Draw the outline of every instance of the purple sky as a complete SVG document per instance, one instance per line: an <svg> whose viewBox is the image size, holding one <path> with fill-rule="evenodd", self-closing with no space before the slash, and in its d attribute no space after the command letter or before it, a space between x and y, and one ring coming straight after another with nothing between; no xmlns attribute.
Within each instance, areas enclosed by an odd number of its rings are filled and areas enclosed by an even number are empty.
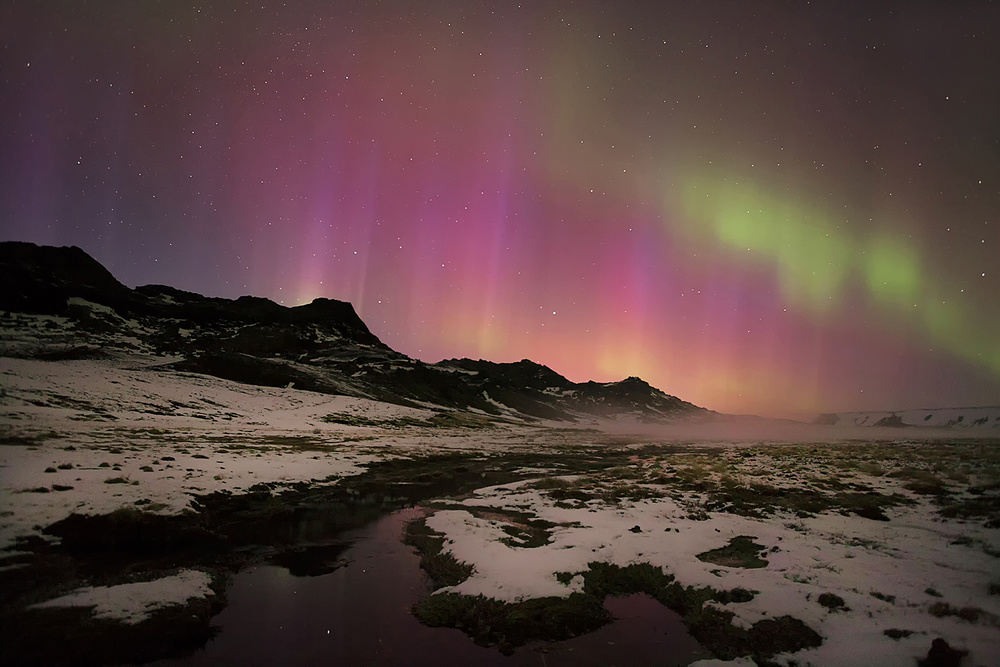
<svg viewBox="0 0 1000 667"><path fill-rule="evenodd" d="M502 361L532 358L575 380L615 380L634 374L673 394L715 410L793 416L818 411L999 404L1000 390L1000 7L996 3L872 2L270 2L12 1L0 6L0 238L83 247L128 285L163 283L217 297L258 294L292 306L321 296L351 301L375 334L397 350L428 361L465 356Z"/></svg>

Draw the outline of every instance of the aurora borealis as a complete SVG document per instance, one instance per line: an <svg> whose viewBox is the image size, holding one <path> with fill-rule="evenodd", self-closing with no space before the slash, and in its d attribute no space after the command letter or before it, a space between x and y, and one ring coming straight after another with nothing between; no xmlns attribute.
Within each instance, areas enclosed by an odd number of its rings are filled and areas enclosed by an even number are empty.
<svg viewBox="0 0 1000 667"><path fill-rule="evenodd" d="M322 296L351 301L376 336L403 353L428 361L464 356L502 361L532 358L577 381L639 376L671 394L718 411L796 416L821 411L1000 404L1000 7L993 3L853 2L282 2L6 1L0 9L0 237L84 248L129 286L158 282L213 296L258 295L291 305Z"/></svg>

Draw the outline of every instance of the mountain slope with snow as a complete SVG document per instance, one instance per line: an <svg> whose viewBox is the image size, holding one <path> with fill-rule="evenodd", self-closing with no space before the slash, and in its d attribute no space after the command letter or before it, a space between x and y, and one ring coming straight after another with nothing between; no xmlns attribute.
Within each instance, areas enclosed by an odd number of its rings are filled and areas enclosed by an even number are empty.
<svg viewBox="0 0 1000 667"><path fill-rule="evenodd" d="M604 420L653 423L710 418L715 414L665 393L634 377L615 383L573 383L545 366L526 360L510 363L453 359L430 365L392 350L371 333L349 303L323 298L291 309L259 297L245 296L235 300L207 297L156 284L129 290L80 248L56 248L18 242L0 242L0 309L6 310L0 323L0 356L46 359L73 359L103 357L112 353L160 356L172 370L207 375L259 386L297 388L327 394L347 395L418 408L467 411L505 419L586 422Z"/></svg>

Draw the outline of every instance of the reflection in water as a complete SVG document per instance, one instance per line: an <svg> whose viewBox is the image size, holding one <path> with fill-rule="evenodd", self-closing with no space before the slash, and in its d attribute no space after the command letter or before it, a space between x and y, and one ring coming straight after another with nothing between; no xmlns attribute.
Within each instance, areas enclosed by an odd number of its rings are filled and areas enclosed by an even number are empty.
<svg viewBox="0 0 1000 667"><path fill-rule="evenodd" d="M272 565L253 567L235 576L228 594L228 607L212 621L221 631L205 648L184 660L162 664L191 665L409 665L465 664L514 666L531 665L682 665L702 655L676 614L644 595L607 600L607 606L618 620L593 633L563 642L535 642L506 657L497 650L479 647L458 630L422 626L409 611L412 605L431 590L412 548L401 543L404 523L421 515L419 508L393 512L365 528L340 536L352 545L336 555L342 566L320 576L296 577L285 568Z"/></svg>

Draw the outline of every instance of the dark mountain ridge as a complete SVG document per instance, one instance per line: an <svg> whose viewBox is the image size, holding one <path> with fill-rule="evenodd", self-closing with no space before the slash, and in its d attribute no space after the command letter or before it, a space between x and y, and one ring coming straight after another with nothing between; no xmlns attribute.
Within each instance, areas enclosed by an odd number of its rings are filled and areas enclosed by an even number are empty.
<svg viewBox="0 0 1000 667"><path fill-rule="evenodd" d="M286 307L264 298L244 296L234 300L205 296L158 284L129 289L80 248L39 246L22 242L0 242L0 310L63 317L62 325L49 321L35 348L5 348L2 354L57 357L85 353L136 352L179 357L169 367L264 386L288 386L326 393L351 395L411 406L475 411L508 418L568 420L603 418L660 422L715 414L662 392L636 377L613 383L574 383L548 367L528 360L506 363L456 358L429 365L392 350L368 329L350 303L321 297L306 305Z"/></svg>

